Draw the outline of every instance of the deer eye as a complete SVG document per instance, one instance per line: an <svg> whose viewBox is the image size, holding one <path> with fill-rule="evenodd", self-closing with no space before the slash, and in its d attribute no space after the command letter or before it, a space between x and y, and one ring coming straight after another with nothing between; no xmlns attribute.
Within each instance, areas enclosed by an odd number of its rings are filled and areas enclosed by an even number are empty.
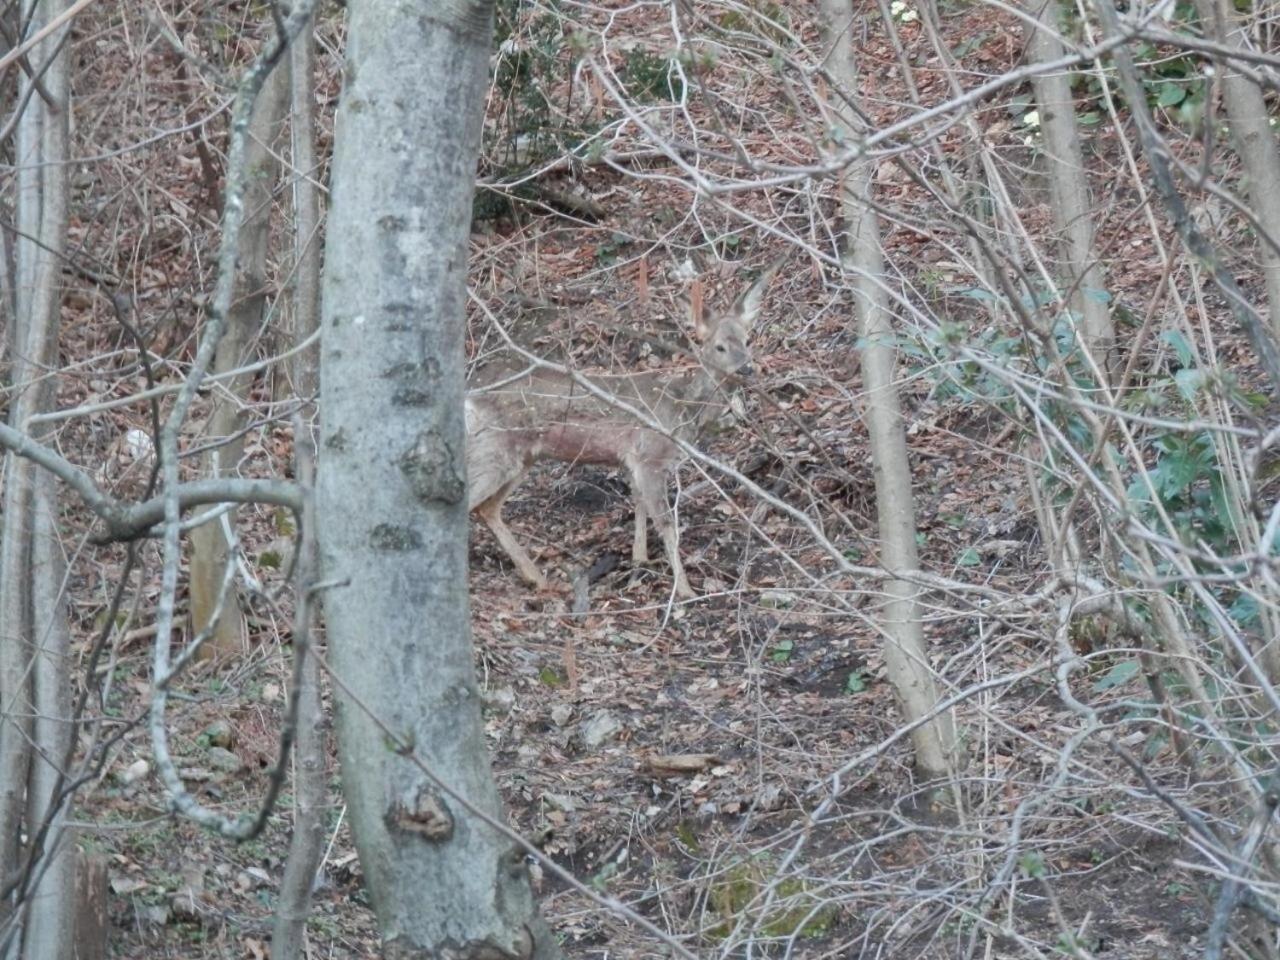
<svg viewBox="0 0 1280 960"><path fill-rule="evenodd" d="M722 344L717 344L715 349L719 352L726 352L726 347Z"/></svg>

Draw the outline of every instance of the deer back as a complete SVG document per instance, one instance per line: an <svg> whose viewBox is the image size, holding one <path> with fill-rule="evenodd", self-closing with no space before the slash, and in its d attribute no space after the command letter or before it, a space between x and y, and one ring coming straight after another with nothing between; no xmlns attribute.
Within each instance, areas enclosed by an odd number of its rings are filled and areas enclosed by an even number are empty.
<svg viewBox="0 0 1280 960"><path fill-rule="evenodd" d="M624 410L597 396L568 374L540 369L505 376L489 373L483 378L491 385L472 388L467 397L468 444L477 449L503 448L505 456L526 465L544 459L612 465L637 461L665 468L682 457L679 447L667 435L691 442L709 421L721 415L727 406L726 385L735 377L751 375L753 360L748 340L762 304L764 290L780 266L782 260L770 266L726 311L706 316L700 308L690 306L696 343L695 362L686 366L626 374L583 375L593 386L662 426L661 432L645 426Z"/></svg>

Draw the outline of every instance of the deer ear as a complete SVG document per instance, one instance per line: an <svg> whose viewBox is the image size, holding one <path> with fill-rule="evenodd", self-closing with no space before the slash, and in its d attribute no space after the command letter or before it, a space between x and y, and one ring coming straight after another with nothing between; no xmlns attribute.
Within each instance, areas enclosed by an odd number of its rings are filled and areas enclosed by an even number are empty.
<svg viewBox="0 0 1280 960"><path fill-rule="evenodd" d="M701 342L705 341L710 335L710 328L705 319L704 288L702 282L699 278L692 283L687 294L682 295L681 299L687 308L690 324L696 341Z"/></svg>
<svg viewBox="0 0 1280 960"><path fill-rule="evenodd" d="M753 327L762 307L766 290L774 277L789 257L789 254L771 263L752 284L736 299L732 311L738 323L747 331Z"/></svg>

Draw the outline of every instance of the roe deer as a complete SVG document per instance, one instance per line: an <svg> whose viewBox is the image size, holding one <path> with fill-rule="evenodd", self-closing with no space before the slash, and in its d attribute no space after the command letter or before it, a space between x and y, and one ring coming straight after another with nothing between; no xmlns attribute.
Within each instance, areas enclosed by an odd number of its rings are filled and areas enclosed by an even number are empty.
<svg viewBox="0 0 1280 960"><path fill-rule="evenodd" d="M547 581L501 518L502 506L535 462L544 460L617 466L627 470L635 506L634 564L648 562L646 517L661 534L679 597L694 597L678 553L678 534L667 495L667 476L685 455L670 435L688 443L728 406L727 387L736 376L751 374L752 357L747 339L761 308L764 292L785 259L771 264L728 310L705 321L697 304L692 308L697 365L683 370L657 370L631 374L590 376L589 381L610 396L646 414L664 428L664 433L651 429L588 391L570 375L537 369L468 392L466 403L466 465L469 487L469 509L483 519L525 580L543 589Z"/></svg>

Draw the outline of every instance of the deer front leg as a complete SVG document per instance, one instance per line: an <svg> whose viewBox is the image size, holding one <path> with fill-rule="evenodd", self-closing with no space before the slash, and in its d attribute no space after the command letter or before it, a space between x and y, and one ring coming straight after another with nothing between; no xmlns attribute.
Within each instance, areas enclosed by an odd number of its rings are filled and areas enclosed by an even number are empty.
<svg viewBox="0 0 1280 960"><path fill-rule="evenodd" d="M519 574L527 581L539 589L546 589L548 585L545 578L501 518L501 500L495 503L491 501L480 506L477 511L484 520L498 542L514 563Z"/></svg>
<svg viewBox="0 0 1280 960"><path fill-rule="evenodd" d="M665 471L647 468L642 464L630 464L639 518L641 510L651 519L662 537L675 582L676 595L687 600L696 596L688 582L681 562L678 546L678 532L671 507L667 500L666 492ZM638 539L643 533L637 532Z"/></svg>
<svg viewBox="0 0 1280 960"><path fill-rule="evenodd" d="M493 445L484 443L484 438L468 437L467 464L470 481L469 494L470 511L480 516L489 528L500 545L514 563L519 574L528 582L540 589L547 588L547 581L502 519L501 511L506 500L524 477L526 469L522 463L504 459L501 451L495 450Z"/></svg>

